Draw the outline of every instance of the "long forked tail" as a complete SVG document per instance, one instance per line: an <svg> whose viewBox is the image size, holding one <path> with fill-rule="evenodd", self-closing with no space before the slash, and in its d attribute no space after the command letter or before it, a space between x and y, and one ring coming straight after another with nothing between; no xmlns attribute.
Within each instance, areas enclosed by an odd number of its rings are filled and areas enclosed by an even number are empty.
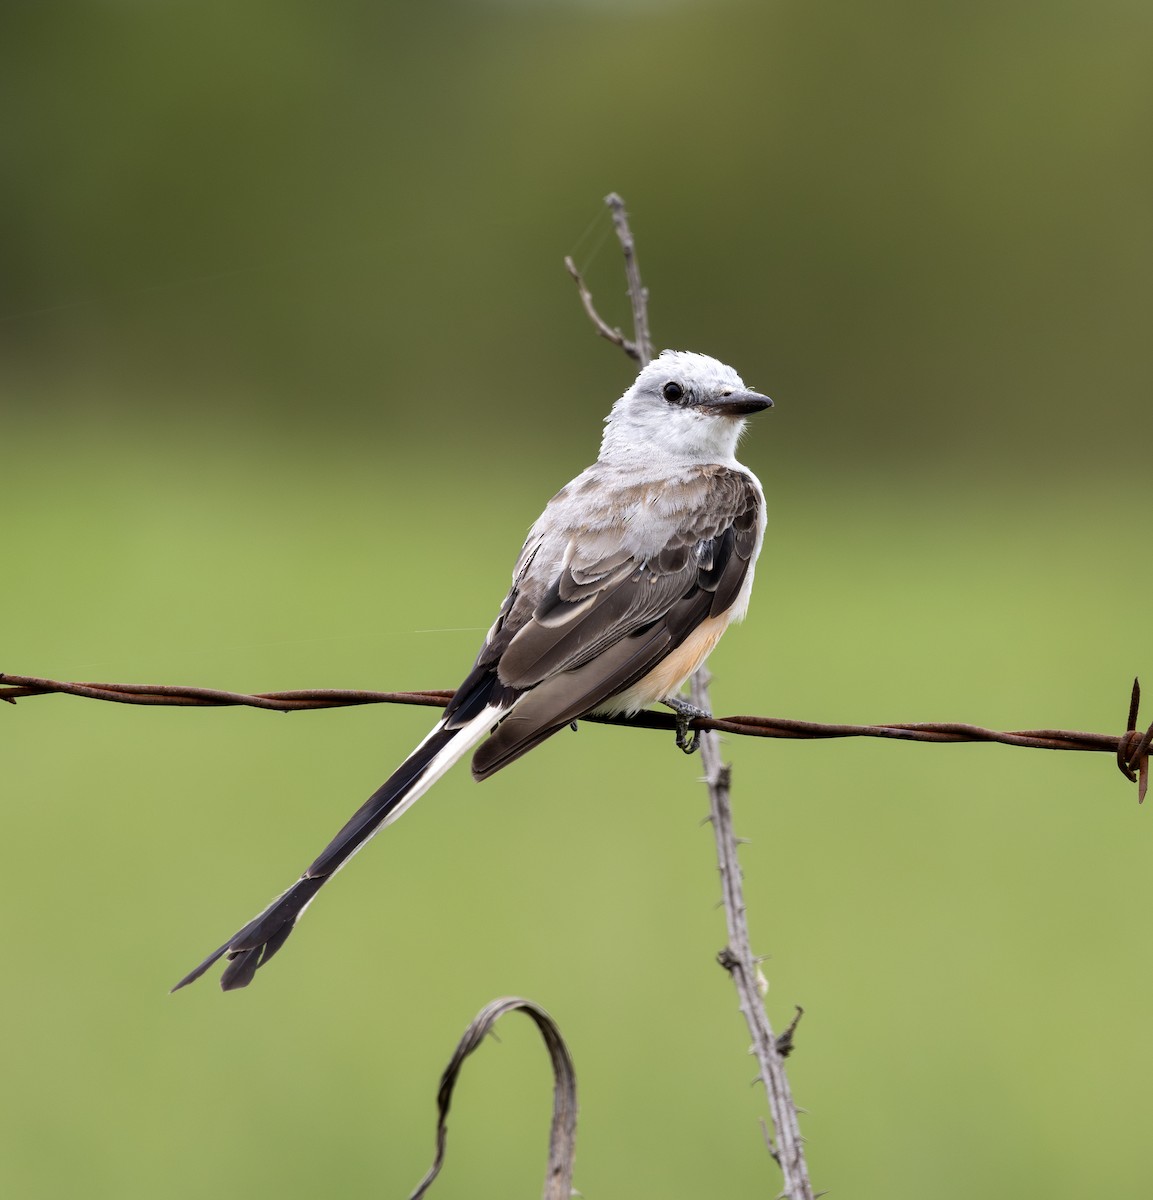
<svg viewBox="0 0 1153 1200"><path fill-rule="evenodd" d="M397 818L483 737L508 711L508 706L489 705L460 725L446 717L376 792L362 805L296 883L177 983L172 991L178 990L200 978L222 956L229 960L221 976L221 989L227 991L248 986L258 968L266 964L288 938L297 921L323 885L384 826Z"/></svg>

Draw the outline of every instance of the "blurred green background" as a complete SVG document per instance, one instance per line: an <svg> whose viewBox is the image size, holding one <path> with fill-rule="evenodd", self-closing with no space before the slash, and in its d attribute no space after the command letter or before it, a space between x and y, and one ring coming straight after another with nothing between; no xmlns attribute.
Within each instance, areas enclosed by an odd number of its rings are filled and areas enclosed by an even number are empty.
<svg viewBox="0 0 1153 1200"><path fill-rule="evenodd" d="M587 325L560 259L572 252L610 320L627 319L620 263L600 198L618 189L632 211L658 342L721 356L778 404L750 427L743 457L764 479L772 518L750 618L714 655L716 709L834 721L963 720L1005 728L1120 729L1134 672L1152 679L1149 467L1153 8L1136 3L486 2L107 2L6 7L0 60L3 532L3 668L14 673L227 687L453 687L500 603L520 539L546 498L595 455L601 418L633 372ZM700 770L662 737L590 726L555 739L478 790L461 768L344 873L249 992L222 997L211 979L170 999L165 989L289 881L428 727L428 711L384 708L306 714L132 709L53 697L1 711L3 879L0 1193L32 1197L406 1196L431 1159L437 1077L467 1020L491 997L520 992L552 1010L572 1046L583 1092L576 1182L584 1196L773 1196L779 1182L757 1128L764 1104L730 983L712 960L725 939ZM1148 1080L1153 1067L1152 818L1106 757L984 747L729 740L753 931L778 1027L806 1007L792 1070L817 1186L847 1196L1133 1195L1149 1191ZM440 1198L535 1195L545 1159L549 1075L532 1026L513 1017L470 1064L458 1094Z"/></svg>

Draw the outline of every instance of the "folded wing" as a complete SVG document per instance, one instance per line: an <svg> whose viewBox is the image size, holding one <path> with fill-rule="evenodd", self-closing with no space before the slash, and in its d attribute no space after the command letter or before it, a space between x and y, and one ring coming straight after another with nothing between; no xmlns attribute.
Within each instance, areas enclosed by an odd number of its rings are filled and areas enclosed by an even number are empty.
<svg viewBox="0 0 1153 1200"><path fill-rule="evenodd" d="M635 521L616 521L617 545L575 527L558 570L530 602L522 603L516 585L473 671L457 694L462 699L493 675L501 687L521 696L517 705L473 755L473 776L484 779L575 719L595 709L648 675L704 622L727 613L741 597L757 552L761 529L761 495L755 480L740 470L711 466L683 483L684 496L661 496L668 515L653 514L656 503L641 496L637 512L660 537L636 537ZM595 559L580 549L591 544L598 548Z"/></svg>

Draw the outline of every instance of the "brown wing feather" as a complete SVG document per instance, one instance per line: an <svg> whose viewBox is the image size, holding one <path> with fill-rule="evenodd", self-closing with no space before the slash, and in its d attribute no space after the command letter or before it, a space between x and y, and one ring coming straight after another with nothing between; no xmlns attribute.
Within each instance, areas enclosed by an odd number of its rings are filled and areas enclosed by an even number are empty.
<svg viewBox="0 0 1153 1200"><path fill-rule="evenodd" d="M599 591L572 603L560 600L555 584L546 594L530 621L516 633L499 660L498 675L511 686L525 689L536 686L557 673L577 669L604 652L610 646L666 614L674 602L693 588L698 571L687 562L680 571L661 573L654 562L637 565L626 577L616 579Z"/></svg>
<svg viewBox="0 0 1153 1200"><path fill-rule="evenodd" d="M591 711L647 675L705 619L726 612L738 596L756 548L759 495L754 483L741 472L718 468L709 474L707 494L661 550L643 560L614 553L595 563L573 558L543 592L528 615L517 600L506 601L505 619L491 645L486 647L473 672L494 673L502 686L525 693L514 711L475 752L472 771L478 779L487 777L575 719ZM509 618L523 614L515 624Z"/></svg>

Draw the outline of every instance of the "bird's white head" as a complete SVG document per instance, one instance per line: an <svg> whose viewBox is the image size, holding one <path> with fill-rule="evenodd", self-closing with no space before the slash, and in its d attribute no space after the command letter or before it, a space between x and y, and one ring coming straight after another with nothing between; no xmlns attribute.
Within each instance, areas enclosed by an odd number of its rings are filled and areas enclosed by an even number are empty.
<svg viewBox="0 0 1153 1200"><path fill-rule="evenodd" d="M601 461L639 463L656 460L702 464L732 461L748 415L773 406L770 398L749 390L734 370L710 356L689 352L666 350L643 368L631 388L617 401L608 417L600 454Z"/></svg>

